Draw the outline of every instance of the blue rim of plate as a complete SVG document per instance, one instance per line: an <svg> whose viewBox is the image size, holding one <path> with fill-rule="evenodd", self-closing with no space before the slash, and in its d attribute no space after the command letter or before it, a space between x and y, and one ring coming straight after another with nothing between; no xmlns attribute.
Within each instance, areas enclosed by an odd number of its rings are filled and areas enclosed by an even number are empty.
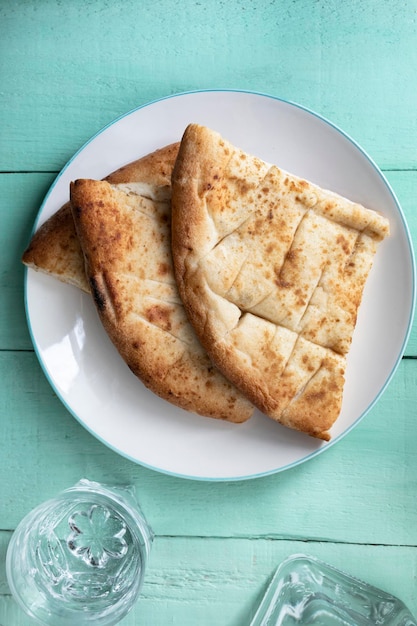
<svg viewBox="0 0 417 626"><path fill-rule="evenodd" d="M390 193L402 222L407 241L411 264L412 289L411 298L411 304L408 323L403 342L399 350L394 364L379 392L368 406L354 422L340 434L322 447L293 462L281 467L254 474L231 477L216 477L196 476L179 473L160 468L143 462L120 450L94 432L71 408L59 392L47 371L37 346L30 321L30 317L27 294L27 285L28 267L25 268L24 293L25 308L29 331L36 355L47 380L68 412L93 436L111 450L130 461L148 469L173 477L206 482L233 482L251 480L280 473L306 462L332 447L352 431L377 403L388 387L400 364L411 332L416 304L416 264L410 231L402 208L390 184L376 163L367 153L350 135L326 118L305 106L292 101L263 92L240 89L202 89L181 92L155 99L132 109L116 118L104 126L81 146L66 163L59 173L50 187L40 207L33 227L32 234L36 231L43 210L51 194L62 175L78 156L88 145L109 128L124 118L142 109L166 100L195 94L208 93L240 93L268 98L294 107L307 113L328 125L350 142L365 158L376 172Z"/></svg>

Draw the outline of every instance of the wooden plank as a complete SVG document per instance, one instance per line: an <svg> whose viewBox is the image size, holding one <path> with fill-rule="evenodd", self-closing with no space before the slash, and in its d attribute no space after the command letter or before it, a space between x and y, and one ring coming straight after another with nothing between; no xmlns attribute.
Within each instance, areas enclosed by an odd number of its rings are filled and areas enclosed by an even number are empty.
<svg viewBox="0 0 417 626"><path fill-rule="evenodd" d="M393 171L386 171L385 175L395 194L402 209L410 235L412 246L415 252L417 251L417 213L415 209L415 199L417 196L417 172ZM405 351L405 355L410 356L417 356L417 319L414 320L408 343ZM399 276L399 281L403 278Z"/></svg>
<svg viewBox="0 0 417 626"><path fill-rule="evenodd" d="M414 139L417 133L417 91L415 77L417 50L416 0L392 3L383 11L379 1L323 2L245 2L203 3L185 0L182 11L173 11L170 0L100 4L93 0L62 3L58 0L43 3L41 12L36 2L22 1L1 3L0 10L2 67L0 100L1 140L0 171L57 170L89 138L110 121L135 107L158 98L187 90L224 87L255 90L300 103L331 119L364 146L380 165L387 168L417 167L417 153Z"/></svg>
<svg viewBox="0 0 417 626"><path fill-rule="evenodd" d="M283 560L293 554L302 553L317 557L398 597L407 604L411 612L417 613L417 601L415 591L415 579L417 572L417 549L400 547L325 543L308 543L293 541L238 539L165 538L156 536L141 596L131 614L120 623L124 626L160 626L168 624L209 626L215 625L241 626L250 622L276 568ZM29 626L30 622L8 594L0 595L0 624L18 626ZM8 584L4 581L3 560L0 554L0 588L5 592ZM0 545L7 542L9 536L2 532L0 536Z"/></svg>
<svg viewBox="0 0 417 626"><path fill-rule="evenodd" d="M23 283L24 269L20 261L21 254L28 242L39 207L50 185L55 178L54 174L33 174L0 174L0 195L3 199L2 226L0 234L0 263L3 270L0 275L0 288L5 305L0 312L0 349L31 349L32 345L29 337L23 303ZM404 171L386 172L387 177L403 208L411 232L415 247L417 247L417 214L414 208L417 191L417 172ZM417 324L415 324L406 350L406 356L417 356Z"/></svg>
<svg viewBox="0 0 417 626"><path fill-rule="evenodd" d="M417 509L415 505L414 478L417 474L417 457L414 444L417 439L416 398L417 360L404 360L390 386L375 407L351 433L316 458L285 472L255 480L225 483L198 482L163 475L134 464L110 450L82 428L54 395L32 352L0 352L0 377L2 381L0 400L0 456L2 463L0 478L0 529L12 529L31 508L84 477L112 484L134 484L147 517L158 535L257 537L410 545L417 545Z"/></svg>
<svg viewBox="0 0 417 626"><path fill-rule="evenodd" d="M30 349L32 345L27 328L24 305L24 267L20 260L22 254L29 241L36 215L47 191L55 176L50 174L27 174L23 175L3 174L0 178L0 195L2 199L2 208L1 212L2 224L0 231L0 265L2 269L0 276L0 288L3 303L0 314L0 349Z"/></svg>

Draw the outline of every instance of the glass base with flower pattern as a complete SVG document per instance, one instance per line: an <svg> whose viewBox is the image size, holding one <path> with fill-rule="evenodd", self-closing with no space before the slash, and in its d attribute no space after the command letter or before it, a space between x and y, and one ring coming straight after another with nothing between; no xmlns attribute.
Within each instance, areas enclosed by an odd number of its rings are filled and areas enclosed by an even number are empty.
<svg viewBox="0 0 417 626"><path fill-rule="evenodd" d="M12 594L26 612L44 626L85 626L89 624L112 626L120 621L136 602L142 583L153 537L153 533L142 513L131 487L110 487L84 479L54 498L38 506L23 519L12 536L8 549L6 563L8 581Z"/></svg>

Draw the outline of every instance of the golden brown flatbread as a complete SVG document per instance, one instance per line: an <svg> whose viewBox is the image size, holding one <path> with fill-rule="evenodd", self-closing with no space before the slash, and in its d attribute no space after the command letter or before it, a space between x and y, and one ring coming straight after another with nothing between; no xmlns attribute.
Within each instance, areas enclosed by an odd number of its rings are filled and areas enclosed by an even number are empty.
<svg viewBox="0 0 417 626"><path fill-rule="evenodd" d="M22 257L22 262L27 266L37 271L51 275L62 282L76 286L86 292L90 290L85 276L83 256L76 233L69 201L54 214L36 231Z"/></svg>
<svg viewBox="0 0 417 626"><path fill-rule="evenodd" d="M251 416L253 408L249 401L214 368L187 319L176 286L172 264L170 240L170 180L165 185L137 183L111 184L107 181L81 180L72 183L70 196L74 222L85 261L86 274L99 316L110 338L129 367L152 391L172 403L195 413L236 422L243 422Z"/></svg>
<svg viewBox="0 0 417 626"><path fill-rule="evenodd" d="M176 278L182 300L199 339L216 365L261 411L285 425L325 440L330 438L329 430L340 413L343 391L345 366L363 290L378 244L389 232L389 222L379 214L245 153L208 128L191 123L184 133L172 178L172 248Z"/></svg>
<svg viewBox="0 0 417 626"><path fill-rule="evenodd" d="M36 231L22 257L22 262L33 269L50 275L66 283L74 285L84 291L89 292L89 286L85 276L83 256L76 233L69 201L54 214ZM178 151L179 143L174 143L155 151L115 171L104 179L112 183L144 182L148 184L159 185L170 185L172 171Z"/></svg>

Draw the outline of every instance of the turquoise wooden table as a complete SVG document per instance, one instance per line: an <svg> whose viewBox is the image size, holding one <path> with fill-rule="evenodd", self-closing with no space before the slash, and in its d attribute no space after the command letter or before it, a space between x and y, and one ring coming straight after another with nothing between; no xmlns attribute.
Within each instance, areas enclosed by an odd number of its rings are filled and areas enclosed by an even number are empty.
<svg viewBox="0 0 417 626"><path fill-rule="evenodd" d="M125 626L192 625L244 626L249 623L276 566L290 554L302 552L314 555L400 597L417 616L417 333L414 325L404 356L387 391L356 428L324 454L284 472L249 481L205 482L181 479L152 471L121 457L93 437L68 412L49 386L33 350L24 311L24 269L20 262L42 200L59 171L78 148L107 123L135 107L169 94L205 88L229 88L261 91L307 106L344 129L372 156L393 187L405 213L415 243L417 239L417 0L399 2L318 0L236 0L212 2L155 0L109 2L105 0L3 0L0 4L0 188L1 205L0 256L1 273L0 356L0 625L21 626L30 624L11 597L5 577L5 551L13 529L31 508L84 477L107 483L133 483L156 536L141 599L124 621Z"/></svg>

